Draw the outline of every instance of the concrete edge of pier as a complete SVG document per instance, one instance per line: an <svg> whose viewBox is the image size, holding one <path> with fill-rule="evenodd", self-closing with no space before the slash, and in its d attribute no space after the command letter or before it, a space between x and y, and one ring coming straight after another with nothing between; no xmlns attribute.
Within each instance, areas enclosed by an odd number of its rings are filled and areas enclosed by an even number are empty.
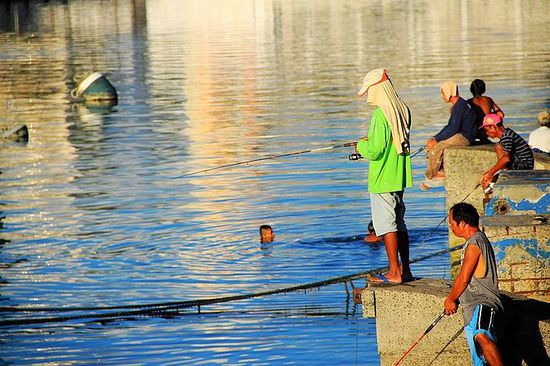
<svg viewBox="0 0 550 366"><path fill-rule="evenodd" d="M421 279L400 285L388 285L382 284L370 285L362 291L363 316L368 317L375 317L378 348L382 365L393 365L443 311L443 303L450 289L450 284L441 279ZM509 293L502 292L502 297L506 315L503 320L500 330L499 347L508 364L548 365L550 348L550 304L545 302ZM460 309L458 313L442 319L418 344L403 361L402 365L427 365L431 362L436 365L471 365L469 352L465 339L464 333L457 334L464 325Z"/></svg>

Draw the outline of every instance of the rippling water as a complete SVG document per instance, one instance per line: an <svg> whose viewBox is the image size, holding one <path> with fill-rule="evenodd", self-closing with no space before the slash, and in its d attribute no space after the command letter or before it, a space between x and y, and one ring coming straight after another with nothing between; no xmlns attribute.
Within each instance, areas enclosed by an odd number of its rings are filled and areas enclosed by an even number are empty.
<svg viewBox="0 0 550 366"><path fill-rule="evenodd" d="M348 149L337 149L272 160L183 177L194 171L269 155L329 146L357 139L366 133L372 108L354 95L366 70L385 65L398 91L413 111L413 150L419 148L448 118L447 107L440 102L438 86L445 79L457 79L464 97L473 78L485 79L490 94L507 114L506 122L523 136L535 128L537 111L549 105L550 77L549 2L537 1L444 1L435 5L430 1L129 1L75 1L16 1L0 4L0 128L10 128L25 122L31 131L29 144L4 143L0 144L0 242L1 306L110 306L186 300L252 293L323 280L386 265L384 247L366 245L359 240L371 216L366 187L366 163L347 161ZM203 307L168 316L123 318L110 321L74 321L2 328L0 358L5 364L378 364L374 320L361 317L361 309L350 301L342 284L312 290ZM433 229L445 215L443 190L424 193L415 186L406 192L412 258L447 247L446 228ZM121 97L117 106L73 104L67 95L78 79L93 71L105 72ZM443 256L413 265L415 275L448 278L448 257ZM257 228L266 222L274 226L277 237L272 246L259 245ZM426 160L420 154L413 161L416 184L421 181ZM27 315L3 313L3 319Z"/></svg>

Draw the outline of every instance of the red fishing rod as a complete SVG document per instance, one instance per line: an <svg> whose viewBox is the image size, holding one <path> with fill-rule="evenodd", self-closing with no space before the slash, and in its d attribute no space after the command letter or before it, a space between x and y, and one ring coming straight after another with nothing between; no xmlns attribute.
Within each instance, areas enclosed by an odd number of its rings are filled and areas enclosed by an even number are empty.
<svg viewBox="0 0 550 366"><path fill-rule="evenodd" d="M394 365L394 366L398 366L403 360L412 350L423 338L425 336L432 330L435 326L445 315L445 311L443 311L434 321L422 334L407 350L402 356Z"/></svg>

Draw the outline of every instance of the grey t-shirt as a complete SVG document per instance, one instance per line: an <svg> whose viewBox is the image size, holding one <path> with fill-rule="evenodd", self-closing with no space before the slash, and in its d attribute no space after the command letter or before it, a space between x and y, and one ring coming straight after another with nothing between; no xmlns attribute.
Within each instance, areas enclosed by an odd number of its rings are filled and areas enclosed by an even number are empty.
<svg viewBox="0 0 550 366"><path fill-rule="evenodd" d="M478 278L473 276L467 287L459 298L465 323L468 324L471 320L475 307L481 303L495 309L497 311L503 311L503 309L499 294L496 261L492 247L484 232L478 231L466 242L462 251L461 262L463 261L465 251L469 245L477 245L481 252L481 255L485 261L486 265L486 272L484 277Z"/></svg>

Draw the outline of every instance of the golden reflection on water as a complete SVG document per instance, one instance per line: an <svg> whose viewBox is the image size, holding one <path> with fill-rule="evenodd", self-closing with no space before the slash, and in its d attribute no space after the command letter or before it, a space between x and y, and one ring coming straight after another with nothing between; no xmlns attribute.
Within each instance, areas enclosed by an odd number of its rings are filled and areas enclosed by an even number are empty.
<svg viewBox="0 0 550 366"><path fill-rule="evenodd" d="M26 147L3 143L0 160L5 180L2 199L11 201L13 208L33 207L36 212L21 221L51 221L51 210L71 212L72 196L79 191L71 182L79 175L74 166L81 153L70 139L70 126L75 125L87 134L103 134L103 115L90 106L71 104L68 94L77 80L93 71L108 72L122 89L120 108L133 117L131 102L150 105L149 118L160 119L155 112L169 110L180 116L175 133L188 141L185 161L173 164L173 169L182 172L254 158L259 155L295 150L296 144L287 144L281 136L293 137L310 134L307 126L325 119L347 121L368 116L371 108L354 94L365 71L372 67L387 66L400 93L404 94L413 111L416 125L421 128L434 121L446 121L446 113L435 92L441 80L456 79L467 98L469 81L475 78L485 78L490 90L498 90L499 103L509 115L527 119L536 113L533 106L548 103L547 97L537 95L518 96L514 89L548 88L550 76L546 73L550 62L548 15L550 3L537 1L463 1L459 2L403 1L336 2L328 1L160 1L55 2L23 8L15 2L2 16L5 28L0 34L0 128L10 128L23 123L29 127L30 140ZM197 199L190 207L208 207L205 221L224 221L224 213L218 210L219 204L205 204L205 200L233 201L242 195L242 187L232 181L220 183L217 174L195 176L192 184L203 188L189 193ZM231 210L246 212L254 209L244 200L237 200ZM262 185L250 184L248 195L261 195ZM266 173L260 168L248 171L254 176ZM42 235L49 236L52 229L45 225ZM354 137L363 133L354 131L348 135ZM303 132L294 126L304 124Z"/></svg>
<svg viewBox="0 0 550 366"><path fill-rule="evenodd" d="M104 124L111 111L98 112L92 105L71 104L68 93L76 81L92 71L106 72L119 90L121 101L116 110L135 123L124 132L131 135L139 123L154 121L162 125L166 115L176 116L170 127L177 138L186 141L185 158L170 164L176 174L302 148L309 144L327 145L331 139L354 138L363 134L359 129L365 127L371 108L354 94L368 68L385 66L414 112L415 127L421 131L446 120L446 109L437 97L437 86L445 79L457 79L465 98L471 79L485 78L490 91L497 92L498 102L511 118L526 121L548 102L547 92L550 76L544 72L550 66L549 27L546 16L550 11L550 3L537 1L470 1L434 3L430 1L252 1L73 1L21 8L16 4L1 16L5 23L0 34L0 127L9 128L24 123L30 128L30 142L25 146L6 144L1 145L2 199L10 201L10 209L33 208L20 222L52 222L52 212L72 212L73 197L81 192L73 180L84 174L74 167L84 156L86 150L70 139L77 133L100 140L106 139ZM199 188L189 193L196 201L181 204L181 208L205 209L203 220L223 223L227 216L220 206L242 215L255 209L242 196L243 188L232 179L220 182L218 173L195 176L191 184ZM45 224L39 236L62 235L79 227L57 228ZM247 196L262 195L263 185L252 182L247 188ZM322 129L332 124L339 126L334 137ZM261 176L267 172L260 167L248 170L250 175Z"/></svg>
<svg viewBox="0 0 550 366"><path fill-rule="evenodd" d="M188 140L187 163L175 167L181 169L225 164L258 156L259 152L281 152L282 148L269 146L270 140L263 137L288 124L316 120L315 110L331 107L336 110L334 118L343 120L368 115L369 107L354 95L363 73L371 67L387 66L399 91L406 95L420 127L432 120L445 121L445 112L433 91L443 79L457 79L465 96L470 80L479 77L487 80L490 90L501 90L499 104L524 118L535 111L511 92L515 88L547 88L549 59L549 27L544 15L550 13L550 3L535 1L471 1L434 3L430 1L371 1L367 2L295 1L160 1L59 2L22 9L16 4L1 17L14 28L0 33L0 111L2 128L9 128L24 123L29 127L31 139L27 146L2 146L3 177L18 176L23 189L4 191L5 199L16 201L30 195L41 201L53 200L69 207L72 199L44 188L52 184L69 184L77 174L72 167L77 153L69 140L69 127L73 122L84 126L102 122L90 108L71 105L68 94L75 81L93 71L109 72L119 84L130 83L121 99L139 98L134 89L147 91L151 97L145 101L155 109L174 108L182 114L180 136ZM195 184L212 188L192 193L200 200L207 197L240 196L241 190L235 185L217 185L216 174L196 177ZM41 215L48 216L48 210L41 210ZM132 37L145 44L140 46ZM546 103L545 98L534 102Z"/></svg>
<svg viewBox="0 0 550 366"><path fill-rule="evenodd" d="M283 1L78 0L39 2L13 2L0 8L0 130L26 123L31 137L27 144L0 142L0 217L5 216L0 242L12 241L1 254L26 259L13 266L7 296L19 301L31 292L33 301L119 301L122 293L134 300L158 296L200 296L259 288L287 281L294 275L301 278L323 276L354 253L329 246L323 253L294 246L276 246L272 256L290 261L273 262L257 248L257 226L274 220L278 238L288 234L278 228L290 228L304 237L340 232L334 223L345 207L338 200L357 202L359 194L350 181L359 180L362 166L324 160L318 155L241 167L185 179L172 179L192 171L278 153L326 146L363 136L372 108L354 94L368 68L387 67L397 89L414 111L413 147L417 147L448 119L447 107L439 100L438 87L444 79L456 79L466 98L470 81L481 77L515 128L524 134L533 128L537 111L549 104L550 70L550 1L508 0L470 1ZM71 103L69 93L76 81L94 71L106 73L121 97L117 107ZM438 212L426 212L426 196L413 188L410 194L410 221L422 228L432 225ZM345 223L356 229L367 213L357 209L346 213ZM91 287L65 288L67 281ZM421 174L422 164L417 159L416 174ZM127 278L127 282L112 280L110 276ZM351 189L336 192L340 183Z"/></svg>

